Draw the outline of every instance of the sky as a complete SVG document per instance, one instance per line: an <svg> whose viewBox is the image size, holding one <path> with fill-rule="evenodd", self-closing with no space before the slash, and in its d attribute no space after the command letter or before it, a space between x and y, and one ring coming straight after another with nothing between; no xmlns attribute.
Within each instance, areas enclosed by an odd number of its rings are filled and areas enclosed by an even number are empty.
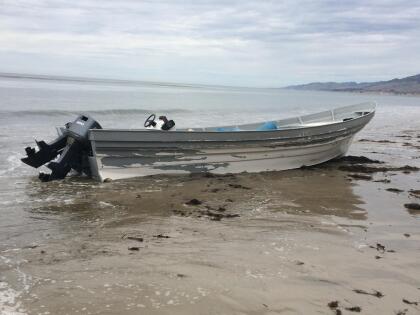
<svg viewBox="0 0 420 315"><path fill-rule="evenodd" d="M218 0L174 0L170 1L108 0L0 0L0 72L5 72L140 80L168 82L264 87L274 87L318 81L369 81L384 80L420 73L420 1L378 0L271 1L257 0L226 1Z"/></svg>

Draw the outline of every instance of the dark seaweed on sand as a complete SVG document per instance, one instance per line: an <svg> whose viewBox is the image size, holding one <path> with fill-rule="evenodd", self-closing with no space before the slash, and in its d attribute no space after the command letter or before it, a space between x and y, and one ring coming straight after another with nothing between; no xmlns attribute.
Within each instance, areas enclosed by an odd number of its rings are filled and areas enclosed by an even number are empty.
<svg viewBox="0 0 420 315"><path fill-rule="evenodd" d="M336 309L338 306L339 302L337 301L332 301L328 303L328 307L331 309Z"/></svg>
<svg viewBox="0 0 420 315"><path fill-rule="evenodd" d="M405 208L409 209L410 210L420 210L420 204L416 203L406 203L408 204L404 204Z"/></svg>
<svg viewBox="0 0 420 315"><path fill-rule="evenodd" d="M372 176L363 174L350 174L347 176L354 179L365 180L372 180Z"/></svg>
<svg viewBox="0 0 420 315"><path fill-rule="evenodd" d="M406 299L403 298L402 300L405 304L412 305L416 305L417 307L418 303L419 302L414 301L410 301Z"/></svg>
<svg viewBox="0 0 420 315"><path fill-rule="evenodd" d="M240 189L250 190L251 188L238 184L229 184L229 186L233 188Z"/></svg>
<svg viewBox="0 0 420 315"><path fill-rule="evenodd" d="M369 292L359 289L354 289L353 291L356 293L361 294L374 296L378 298L382 298L384 295L379 291L373 290L372 294L371 292Z"/></svg>
<svg viewBox="0 0 420 315"><path fill-rule="evenodd" d="M344 171L363 173L368 173L368 174L380 172L399 171L408 172L415 171L419 171L419 168L412 166L406 165L401 167L383 166L378 167L374 166L368 166L360 164L354 164L350 165L342 165L338 167L339 170Z"/></svg>
<svg viewBox="0 0 420 315"><path fill-rule="evenodd" d="M155 235L152 237L159 238L170 238L170 236L161 234L157 234L159 235Z"/></svg>
<svg viewBox="0 0 420 315"><path fill-rule="evenodd" d="M385 162L377 160L373 160L364 156L355 156L347 155L349 156L345 156L338 159L335 161L345 162L353 164L382 164Z"/></svg>
<svg viewBox="0 0 420 315"><path fill-rule="evenodd" d="M202 203L203 202L195 198L193 199L192 199L186 202L187 205L201 205Z"/></svg>
<svg viewBox="0 0 420 315"><path fill-rule="evenodd" d="M392 192L399 193L405 191L397 188L387 188L386 190L390 192Z"/></svg>

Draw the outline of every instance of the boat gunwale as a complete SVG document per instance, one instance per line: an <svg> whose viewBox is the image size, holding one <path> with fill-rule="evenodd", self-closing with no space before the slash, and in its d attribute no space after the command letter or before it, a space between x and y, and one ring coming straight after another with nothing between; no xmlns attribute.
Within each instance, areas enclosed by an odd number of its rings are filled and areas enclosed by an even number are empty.
<svg viewBox="0 0 420 315"><path fill-rule="evenodd" d="M370 113L342 123L353 122L357 119L366 118L369 120L363 124L357 124L354 126L349 127L343 126L343 128L317 133L313 135L286 136L280 137L272 137L268 136L263 138L257 139L197 139L175 140L171 140L170 143L178 144L183 143L208 143L212 142L231 143L238 143L242 144L247 143L255 143L279 141L286 142L292 140L300 140L306 138L311 138L319 136L326 136L337 133L337 137L340 137L341 134L347 131L350 133L356 133L366 125L370 121L374 114L374 112ZM132 142L153 143L168 143L167 140L136 140L137 141L129 140L100 140L92 138L92 135L90 135L90 141L96 144L106 142L115 142L122 143L126 142L128 143ZM118 129L117 132L127 132L125 131L133 132L137 130L130 129L126 130ZM285 131L286 130L268 130L270 131L263 131L269 133ZM314 126L310 128L321 128L326 126ZM236 134L239 132L229 132L229 134ZM159 131L162 133L166 133L168 131ZM108 131L114 131L113 129L111 130L105 130ZM93 129L97 131L101 129ZM101 149L104 148L101 144ZM145 130L138 130L143 132Z"/></svg>

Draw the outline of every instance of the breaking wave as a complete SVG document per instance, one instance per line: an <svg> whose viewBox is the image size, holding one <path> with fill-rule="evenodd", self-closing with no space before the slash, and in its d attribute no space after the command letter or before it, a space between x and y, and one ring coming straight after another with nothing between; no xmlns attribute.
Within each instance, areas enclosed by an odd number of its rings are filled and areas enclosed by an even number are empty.
<svg viewBox="0 0 420 315"><path fill-rule="evenodd" d="M21 155L21 154L14 152L12 153L15 153L7 157L5 162L4 168L2 167L4 166L0 164L0 176L13 174L16 169L22 166L21 159L20 161Z"/></svg>

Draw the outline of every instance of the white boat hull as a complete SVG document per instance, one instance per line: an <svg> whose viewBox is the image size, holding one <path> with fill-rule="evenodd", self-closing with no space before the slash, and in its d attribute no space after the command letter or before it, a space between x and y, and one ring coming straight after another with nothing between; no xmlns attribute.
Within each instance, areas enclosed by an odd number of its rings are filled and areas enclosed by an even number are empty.
<svg viewBox="0 0 420 315"><path fill-rule="evenodd" d="M177 161L167 162L161 162L158 160L154 163L150 165L143 165L138 162L136 158L126 158L126 165L112 166L113 156L99 155L95 157L91 157L91 169L95 169L99 170L92 176L101 181L108 179L116 180L120 179L153 175L160 174L186 174L203 172L217 174L249 172L277 171L300 168L304 166L310 166L322 163L335 158L345 155L349 148L353 137L349 136L326 143L297 147L292 147L278 150L254 152L240 152L230 153L221 151L217 152L202 152L199 158L185 155ZM108 165L101 162L105 157L108 161Z"/></svg>

